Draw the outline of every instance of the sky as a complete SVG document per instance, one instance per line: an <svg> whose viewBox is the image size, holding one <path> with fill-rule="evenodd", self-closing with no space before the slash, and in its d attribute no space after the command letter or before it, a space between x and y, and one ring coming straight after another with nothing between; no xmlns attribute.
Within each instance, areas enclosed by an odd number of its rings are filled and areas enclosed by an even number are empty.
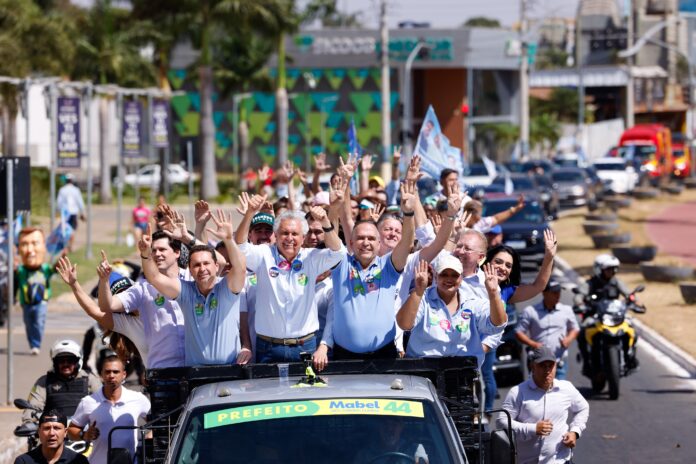
<svg viewBox="0 0 696 464"><path fill-rule="evenodd" d="M406 20L413 20L430 22L432 27L441 28L453 28L458 27L470 17L483 16L494 18L499 20L503 26L510 26L518 20L521 0L387 0L388 10L388 22L391 28L396 28L399 22ZM558 17L574 17L577 8L578 0L528 0L529 18ZM379 23L379 10L380 0L338 0L338 4L341 11L355 12L363 12L360 18L365 28L377 28Z"/></svg>

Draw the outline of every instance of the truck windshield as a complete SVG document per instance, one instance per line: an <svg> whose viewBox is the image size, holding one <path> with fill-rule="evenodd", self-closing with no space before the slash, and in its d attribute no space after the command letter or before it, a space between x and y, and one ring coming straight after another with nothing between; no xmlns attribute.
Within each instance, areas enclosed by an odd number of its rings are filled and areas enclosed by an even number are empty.
<svg viewBox="0 0 696 464"><path fill-rule="evenodd" d="M337 464L368 463L414 463L419 456L423 462L452 463L453 444L448 437L455 436L443 430L444 425L438 418L431 403L424 401L370 398L340 398L335 399L261 403L223 408L219 406L195 409L184 426L180 449L173 462L180 464L322 462Z"/></svg>

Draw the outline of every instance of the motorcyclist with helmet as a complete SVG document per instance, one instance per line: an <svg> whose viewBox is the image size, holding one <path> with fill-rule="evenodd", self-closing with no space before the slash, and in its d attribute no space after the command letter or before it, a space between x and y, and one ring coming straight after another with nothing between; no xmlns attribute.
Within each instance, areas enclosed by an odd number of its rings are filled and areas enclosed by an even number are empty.
<svg viewBox="0 0 696 464"><path fill-rule="evenodd" d="M38 379L31 390L28 400L33 406L45 411L56 410L68 417L73 415L81 398L101 389L101 383L98 377L82 369L83 359L80 345L75 341L67 339L56 342L51 349L50 353L53 365L52 369ZM26 409L23 414L21 427L34 426L28 424L34 422L31 410Z"/></svg>

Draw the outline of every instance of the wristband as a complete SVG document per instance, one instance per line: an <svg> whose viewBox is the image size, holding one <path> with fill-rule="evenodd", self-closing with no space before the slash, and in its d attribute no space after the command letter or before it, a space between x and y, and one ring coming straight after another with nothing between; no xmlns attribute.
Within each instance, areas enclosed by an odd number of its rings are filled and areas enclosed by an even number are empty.
<svg viewBox="0 0 696 464"><path fill-rule="evenodd" d="M322 226L323 231L327 233L333 231L335 229L333 224L331 224L330 227L324 227Z"/></svg>
<svg viewBox="0 0 696 464"><path fill-rule="evenodd" d="M408 213L410 212L404 212L403 215L405 217L413 217L415 214L416 213L412 211L412 212Z"/></svg>
<svg viewBox="0 0 696 464"><path fill-rule="evenodd" d="M187 243L187 247L190 248L194 247L195 246L197 241L195 237L191 240L191 241Z"/></svg>
<svg viewBox="0 0 696 464"><path fill-rule="evenodd" d="M148 255L147 257L142 255L140 255L141 259L146 260L150 259L150 258Z"/></svg>
<svg viewBox="0 0 696 464"><path fill-rule="evenodd" d="M454 216L447 216L447 220L448 218L449 220L454 222L457 218L457 215L452 215Z"/></svg>

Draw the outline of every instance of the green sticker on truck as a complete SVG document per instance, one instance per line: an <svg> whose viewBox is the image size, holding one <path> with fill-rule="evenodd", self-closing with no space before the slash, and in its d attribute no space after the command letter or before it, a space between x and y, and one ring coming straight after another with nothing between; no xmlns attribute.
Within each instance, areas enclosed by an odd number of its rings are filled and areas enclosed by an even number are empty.
<svg viewBox="0 0 696 464"><path fill-rule="evenodd" d="M258 404L226 409L210 412L204 415L204 429L249 422L297 417L343 415L373 415L424 418L422 403L417 401L367 398L343 398L341 399L315 400Z"/></svg>

